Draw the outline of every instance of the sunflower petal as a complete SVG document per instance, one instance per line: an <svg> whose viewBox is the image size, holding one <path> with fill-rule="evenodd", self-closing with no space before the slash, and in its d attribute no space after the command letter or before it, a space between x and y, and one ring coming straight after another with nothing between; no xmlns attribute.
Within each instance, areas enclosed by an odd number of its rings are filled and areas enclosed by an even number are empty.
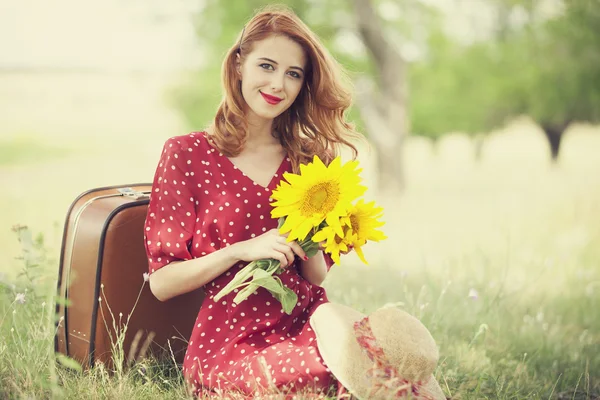
<svg viewBox="0 0 600 400"><path fill-rule="evenodd" d="M328 235L327 236L327 231L324 229L314 234L312 237L313 242L321 242L327 239Z"/></svg>
<svg viewBox="0 0 600 400"><path fill-rule="evenodd" d="M329 215L331 216L327 216L326 221L329 227L334 230L334 231L338 236L343 237L344 237L344 233L342 227L340 223L340 219L333 215Z"/></svg>
<svg viewBox="0 0 600 400"><path fill-rule="evenodd" d="M368 265L368 263L365 258L364 255L364 254L360 246L355 246L354 249L361 260L362 261L367 265Z"/></svg>

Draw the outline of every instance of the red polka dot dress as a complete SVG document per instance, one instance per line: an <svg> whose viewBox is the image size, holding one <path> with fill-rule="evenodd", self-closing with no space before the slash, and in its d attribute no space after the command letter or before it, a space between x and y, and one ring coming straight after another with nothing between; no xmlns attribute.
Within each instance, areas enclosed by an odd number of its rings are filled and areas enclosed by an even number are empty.
<svg viewBox="0 0 600 400"><path fill-rule="evenodd" d="M205 286L206 297L199 311L189 342L183 365L184 376L196 389L196 393L209 391L230 390L244 393L249 397L269 387L292 392L307 387L313 390L327 390L336 382L318 352L315 336L308 322L310 315L319 305L328 301L324 289L308 282L299 273L296 262L279 275L283 283L298 294L298 302L291 315L284 314L280 303L263 287L237 306L233 302L235 291L217 302L212 299L246 263L240 262ZM195 132L188 135L173 137L166 141L156 172L145 227L145 243L148 256L150 274L171 262L198 258L237 242L251 239L277 226L277 220L270 218L270 193L278 184L284 172L292 170L289 158L285 158L267 187L255 183L214 147L204 132Z"/></svg>

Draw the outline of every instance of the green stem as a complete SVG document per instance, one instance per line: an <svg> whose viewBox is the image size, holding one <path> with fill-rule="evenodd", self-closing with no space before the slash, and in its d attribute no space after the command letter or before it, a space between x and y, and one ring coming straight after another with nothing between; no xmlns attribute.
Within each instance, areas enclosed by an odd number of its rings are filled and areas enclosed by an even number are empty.
<svg viewBox="0 0 600 400"><path fill-rule="evenodd" d="M247 265L237 273L233 279L220 291L214 297L214 301L219 301L223 297L227 295L233 291L237 287L244 284L247 279L252 276L254 270L258 268L259 264L256 260Z"/></svg>

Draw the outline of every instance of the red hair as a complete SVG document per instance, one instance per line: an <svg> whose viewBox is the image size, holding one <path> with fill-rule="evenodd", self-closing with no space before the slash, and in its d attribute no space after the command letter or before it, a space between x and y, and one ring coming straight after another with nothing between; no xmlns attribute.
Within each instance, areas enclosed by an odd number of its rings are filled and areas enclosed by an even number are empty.
<svg viewBox="0 0 600 400"><path fill-rule="evenodd" d="M239 50L242 63L246 54L250 52L254 43L273 35L285 36L299 44L305 52L308 62L302 87L293 104L273 121L273 129L279 133L280 144L287 150L292 162L294 172L298 173L300 164L310 162L315 154L327 165L339 152L339 145L345 145L352 149L354 158L357 156L357 148L348 140L352 137L360 137L353 125L345 120L345 113L352 103L349 80L343 69L329 53L314 33L287 7L278 6L266 8L254 15L245 27L234 46L229 49L222 64L222 81L224 95L215 117L212 135L213 141L221 152L227 156L234 157L241 152L248 138L248 126L244 113L245 101L242 96L240 79L236 69L236 56Z"/></svg>

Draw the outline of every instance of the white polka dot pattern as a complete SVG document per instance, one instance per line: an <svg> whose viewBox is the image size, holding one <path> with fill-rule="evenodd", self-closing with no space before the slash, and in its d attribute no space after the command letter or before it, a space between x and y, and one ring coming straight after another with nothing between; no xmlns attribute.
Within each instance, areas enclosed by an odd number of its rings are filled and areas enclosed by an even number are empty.
<svg viewBox="0 0 600 400"><path fill-rule="evenodd" d="M319 355L314 334L308 323L310 315L318 305L328 301L324 289L301 278L295 263L279 276L283 283L298 294L298 302L291 315L284 314L279 302L267 291L261 288L239 305L232 303L235 292L214 303L213 297L245 264L240 263L205 286L206 298L197 316L184 360L183 371L187 381L193 384L197 392L219 388L240 390L249 396L272 385L278 388L295 390L308 386L316 390L327 389L335 380ZM277 185L283 173L291 169L290 159L285 158L267 188L255 183L227 158L216 150L203 132L195 132L188 135L173 137L166 141L156 172L145 227L145 242L151 273L173 261L200 257L236 242L250 239L276 227L277 221L271 218L269 199L272 191Z"/></svg>

